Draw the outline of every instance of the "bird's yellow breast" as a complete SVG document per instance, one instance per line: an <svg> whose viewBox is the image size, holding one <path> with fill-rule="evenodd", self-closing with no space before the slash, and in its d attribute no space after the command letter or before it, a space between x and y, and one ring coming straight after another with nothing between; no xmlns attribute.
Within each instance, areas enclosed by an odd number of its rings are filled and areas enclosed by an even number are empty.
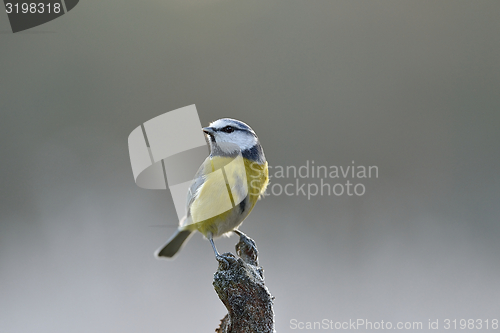
<svg viewBox="0 0 500 333"><path fill-rule="evenodd" d="M214 157L206 161L204 167L205 180L190 208L193 223L187 227L191 230L197 230L206 236L209 232L215 237L235 229L248 215L255 205L260 196L264 193L268 183L268 163L260 164L241 157L239 161L228 157Z"/></svg>

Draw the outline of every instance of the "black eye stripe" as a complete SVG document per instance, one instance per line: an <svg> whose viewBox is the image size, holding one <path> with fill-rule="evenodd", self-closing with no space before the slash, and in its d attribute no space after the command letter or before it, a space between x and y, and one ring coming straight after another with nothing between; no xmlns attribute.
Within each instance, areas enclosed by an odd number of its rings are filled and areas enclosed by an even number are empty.
<svg viewBox="0 0 500 333"><path fill-rule="evenodd" d="M218 130L226 133L231 133L235 131L236 129L235 127L231 126L226 126Z"/></svg>

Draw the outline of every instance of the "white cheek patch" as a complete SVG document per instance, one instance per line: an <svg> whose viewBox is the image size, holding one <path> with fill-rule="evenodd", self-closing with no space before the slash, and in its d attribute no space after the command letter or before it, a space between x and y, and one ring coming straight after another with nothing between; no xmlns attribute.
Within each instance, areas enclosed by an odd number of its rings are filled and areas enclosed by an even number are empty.
<svg viewBox="0 0 500 333"><path fill-rule="evenodd" d="M252 148L257 142L256 138L253 135L244 133L228 133L218 132L216 138L216 142L223 142L234 143L239 147L241 151Z"/></svg>

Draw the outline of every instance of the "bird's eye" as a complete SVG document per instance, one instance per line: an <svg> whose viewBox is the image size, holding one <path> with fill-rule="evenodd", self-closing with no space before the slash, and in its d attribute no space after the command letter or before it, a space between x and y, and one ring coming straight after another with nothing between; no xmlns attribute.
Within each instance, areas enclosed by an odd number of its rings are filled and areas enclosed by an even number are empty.
<svg viewBox="0 0 500 333"><path fill-rule="evenodd" d="M234 132L235 129L233 129L235 128L231 126L227 126L223 128L220 130L226 133L230 133Z"/></svg>

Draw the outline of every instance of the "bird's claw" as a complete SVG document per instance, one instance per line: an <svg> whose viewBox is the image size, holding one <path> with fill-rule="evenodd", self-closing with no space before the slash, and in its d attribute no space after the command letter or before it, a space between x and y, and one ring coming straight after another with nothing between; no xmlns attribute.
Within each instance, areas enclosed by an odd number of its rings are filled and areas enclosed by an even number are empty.
<svg viewBox="0 0 500 333"><path fill-rule="evenodd" d="M229 253L218 254L216 255L216 259L219 263L219 270L225 270L229 269L230 265L236 263L237 259L233 254L228 252Z"/></svg>

